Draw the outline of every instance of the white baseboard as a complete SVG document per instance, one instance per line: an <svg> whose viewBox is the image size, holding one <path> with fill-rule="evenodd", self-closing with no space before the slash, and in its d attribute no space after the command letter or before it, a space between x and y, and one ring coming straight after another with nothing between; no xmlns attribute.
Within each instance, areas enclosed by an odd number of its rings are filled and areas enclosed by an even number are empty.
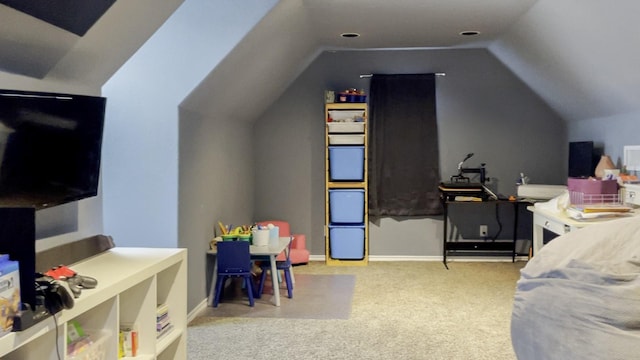
<svg viewBox="0 0 640 360"><path fill-rule="evenodd" d="M189 323L205 311L208 305L208 300L206 297L202 302L195 307L192 311L188 313L187 322L188 323Z"/></svg>
<svg viewBox="0 0 640 360"><path fill-rule="evenodd" d="M369 261L422 261L420 262L434 261L438 262L442 261L442 256L420 256L398 255L369 255Z"/></svg>
<svg viewBox="0 0 640 360"><path fill-rule="evenodd" d="M423 262L432 261L442 262L442 256L410 256L398 255L400 256L392 255L369 255L369 261L425 261ZM511 262L511 258L504 256L449 256L446 262ZM325 261L326 257L323 255L310 255L310 261ZM527 261L529 257L525 256L516 256L515 261Z"/></svg>

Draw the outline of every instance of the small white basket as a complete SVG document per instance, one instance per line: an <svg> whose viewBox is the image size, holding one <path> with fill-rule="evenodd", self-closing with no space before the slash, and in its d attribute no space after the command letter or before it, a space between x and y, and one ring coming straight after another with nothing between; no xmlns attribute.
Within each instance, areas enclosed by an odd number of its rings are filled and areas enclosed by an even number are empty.
<svg viewBox="0 0 640 360"><path fill-rule="evenodd" d="M580 192L574 191L570 191L570 203L573 205L586 205L584 204L593 205L603 204L610 205L621 205L619 194L591 194Z"/></svg>
<svg viewBox="0 0 640 360"><path fill-rule="evenodd" d="M329 135L329 145L364 145L364 135L354 134L349 134L347 135Z"/></svg>
<svg viewBox="0 0 640 360"><path fill-rule="evenodd" d="M365 122L328 122L327 124L329 133L364 133L365 127Z"/></svg>
<svg viewBox="0 0 640 360"><path fill-rule="evenodd" d="M346 122L357 121L363 119L364 115L364 110L329 110L329 115L333 121L338 122Z"/></svg>

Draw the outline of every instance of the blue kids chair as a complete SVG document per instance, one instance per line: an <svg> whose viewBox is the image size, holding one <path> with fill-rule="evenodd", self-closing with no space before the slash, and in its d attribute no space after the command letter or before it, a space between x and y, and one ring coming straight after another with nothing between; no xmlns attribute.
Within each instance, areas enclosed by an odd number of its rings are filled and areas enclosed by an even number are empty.
<svg viewBox="0 0 640 360"><path fill-rule="evenodd" d="M292 299L293 289L293 284L291 276L291 268L292 264L290 258L291 247L293 241L290 241L286 252L285 260L281 261L276 261L276 266L277 270L283 270L285 276L285 280L287 287L288 297ZM270 263L267 261L262 261L260 265L262 272L259 285L258 294L259 298L263 292L267 274L271 269Z"/></svg>
<svg viewBox="0 0 640 360"><path fill-rule="evenodd" d="M248 241L224 241L217 243L217 272L216 289L213 306L216 308L219 302L223 286L227 278L234 277L240 277L244 278L244 283L247 290L250 306L254 306L253 284L251 271L252 267Z"/></svg>

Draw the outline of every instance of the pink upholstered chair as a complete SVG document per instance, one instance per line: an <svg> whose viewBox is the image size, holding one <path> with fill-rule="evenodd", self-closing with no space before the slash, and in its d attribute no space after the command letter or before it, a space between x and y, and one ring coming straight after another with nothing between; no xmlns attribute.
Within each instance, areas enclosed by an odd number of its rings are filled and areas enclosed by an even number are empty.
<svg viewBox="0 0 640 360"><path fill-rule="evenodd" d="M309 262L310 253L306 248L306 237L302 234L291 234L289 223L281 220L271 220L269 221L261 221L256 224L263 225L273 224L275 226L279 227L279 236L284 237L293 236L290 254L290 260L293 265L300 264L305 264ZM285 261L285 254L283 253L279 254L276 261Z"/></svg>

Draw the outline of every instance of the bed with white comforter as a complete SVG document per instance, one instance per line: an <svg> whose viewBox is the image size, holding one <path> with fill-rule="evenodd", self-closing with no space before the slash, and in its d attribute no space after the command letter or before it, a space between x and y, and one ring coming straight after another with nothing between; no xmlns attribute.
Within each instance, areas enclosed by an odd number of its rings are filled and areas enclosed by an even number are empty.
<svg viewBox="0 0 640 360"><path fill-rule="evenodd" d="M521 271L521 277L517 284L511 323L511 337L515 353L520 360L569 359L640 359L640 217L630 217L595 224L556 238L540 250Z"/></svg>

